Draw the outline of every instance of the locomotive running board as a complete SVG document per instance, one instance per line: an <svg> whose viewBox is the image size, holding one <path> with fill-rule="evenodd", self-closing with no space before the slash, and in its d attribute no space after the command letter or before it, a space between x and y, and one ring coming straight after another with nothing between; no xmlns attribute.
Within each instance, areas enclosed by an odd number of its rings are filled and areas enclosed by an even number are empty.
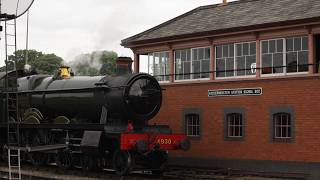
<svg viewBox="0 0 320 180"><path fill-rule="evenodd" d="M10 149L15 150L21 149L20 150L20 151L27 152L35 152L50 151L62 149L67 148L67 145L65 144L55 144L53 145L46 145L30 147L17 147L11 146ZM8 146L4 147L7 148L8 148Z"/></svg>

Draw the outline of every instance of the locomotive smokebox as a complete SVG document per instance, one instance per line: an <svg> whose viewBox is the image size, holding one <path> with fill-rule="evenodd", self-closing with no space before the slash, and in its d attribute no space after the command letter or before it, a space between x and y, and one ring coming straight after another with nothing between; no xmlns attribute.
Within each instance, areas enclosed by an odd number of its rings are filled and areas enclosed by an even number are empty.
<svg viewBox="0 0 320 180"><path fill-rule="evenodd" d="M154 117L158 112L161 106L162 100L162 92L161 88L159 84L155 78L147 74L143 74L126 74L121 76L115 77L107 77L104 80L104 84L110 89L105 92L105 97L106 107L110 113L110 117L118 119L132 120L136 125L143 124L148 120Z"/></svg>

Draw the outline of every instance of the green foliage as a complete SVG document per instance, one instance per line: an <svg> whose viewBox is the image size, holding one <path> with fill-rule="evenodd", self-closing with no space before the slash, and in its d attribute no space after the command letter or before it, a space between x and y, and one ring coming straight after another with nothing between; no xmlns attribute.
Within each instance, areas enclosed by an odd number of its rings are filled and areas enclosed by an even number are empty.
<svg viewBox="0 0 320 180"><path fill-rule="evenodd" d="M100 61L101 61L102 65L100 69L100 74L105 75L105 74L109 74L110 75L115 73L116 71L116 61L118 57L117 53L112 51L103 51Z"/></svg>
<svg viewBox="0 0 320 180"><path fill-rule="evenodd" d="M54 74L55 71L62 65L63 59L59 57L54 54L45 54L41 52L39 52L35 50L18 50L13 54L16 54L8 57L9 61L8 62L8 70L12 70L14 69L14 65L13 61L16 56L17 65L17 69L23 69L25 64L26 56L27 54L28 60L28 64L30 64L38 73L47 74ZM0 68L0 71L5 71L5 66Z"/></svg>
<svg viewBox="0 0 320 180"><path fill-rule="evenodd" d="M12 70L14 66L13 62L9 61L11 62L8 62L8 71ZM0 67L0 72L5 72L6 71L5 66L1 66L3 67Z"/></svg>
<svg viewBox="0 0 320 180"><path fill-rule="evenodd" d="M54 74L61 65L62 65L63 59L59 57L54 54L44 54L43 56L39 57L39 59L38 60L31 63L30 62L31 66L35 67L38 72L38 73L45 74Z"/></svg>
<svg viewBox="0 0 320 180"><path fill-rule="evenodd" d="M111 75L115 73L116 71L116 61L118 57L117 53L113 51L94 51L94 52L87 54L82 54L76 57L74 61L70 62L71 67L77 75L87 75L91 76L100 75L107 75L105 74Z"/></svg>

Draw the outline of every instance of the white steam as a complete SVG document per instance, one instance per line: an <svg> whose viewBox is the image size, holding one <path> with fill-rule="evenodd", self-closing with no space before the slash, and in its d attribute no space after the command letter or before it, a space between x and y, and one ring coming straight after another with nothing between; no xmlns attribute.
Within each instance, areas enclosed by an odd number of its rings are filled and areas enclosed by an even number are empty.
<svg viewBox="0 0 320 180"><path fill-rule="evenodd" d="M94 71L99 72L102 66L101 58L103 54L103 51L96 51L89 54L82 54L75 57L74 60L70 61L68 64L77 75L94 75L97 74L92 71Z"/></svg>

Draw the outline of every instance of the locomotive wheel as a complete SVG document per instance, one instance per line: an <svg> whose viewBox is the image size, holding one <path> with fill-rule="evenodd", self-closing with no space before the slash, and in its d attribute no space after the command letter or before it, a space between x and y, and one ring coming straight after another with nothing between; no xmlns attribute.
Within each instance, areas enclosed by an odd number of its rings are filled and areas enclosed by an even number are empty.
<svg viewBox="0 0 320 180"><path fill-rule="evenodd" d="M56 163L58 167L66 169L70 169L72 166L72 154L67 150L63 151L59 151L56 157Z"/></svg>
<svg viewBox="0 0 320 180"><path fill-rule="evenodd" d="M42 114L38 109L34 108L31 108L27 109L23 115L23 119L25 119L31 116L33 116L40 121L44 120L43 119L43 115Z"/></svg>
<svg viewBox="0 0 320 180"><path fill-rule="evenodd" d="M8 151L3 145L2 150L1 157L0 158L1 158L3 162L8 163Z"/></svg>
<svg viewBox="0 0 320 180"><path fill-rule="evenodd" d="M167 153L163 151L153 151L148 155L149 157L149 162L151 166L152 170L152 174L158 175L162 175L165 170L167 165L168 157Z"/></svg>
<svg viewBox="0 0 320 180"><path fill-rule="evenodd" d="M0 149L0 162L4 161L3 160L3 156L2 158L3 152L2 148L1 148ZM3 146L1 144L0 148L1 147Z"/></svg>
<svg viewBox="0 0 320 180"><path fill-rule="evenodd" d="M116 171L117 174L123 176L129 174L132 168L133 161L129 152L127 151L123 151L119 150L115 152L113 159L113 166Z"/></svg>
<svg viewBox="0 0 320 180"><path fill-rule="evenodd" d="M85 155L84 155L81 160L81 165L83 170L90 171L94 170L94 165L93 158L89 157L91 156Z"/></svg>
<svg viewBox="0 0 320 180"><path fill-rule="evenodd" d="M46 153L36 152L34 153L29 153L29 158L32 164L32 165L37 166L41 166L47 164L48 159L48 155Z"/></svg>
<svg viewBox="0 0 320 180"><path fill-rule="evenodd" d="M70 124L70 120L65 116L59 116L57 117L53 120L54 124Z"/></svg>
<svg viewBox="0 0 320 180"><path fill-rule="evenodd" d="M83 156L81 160L81 165L83 170L90 171L97 171L101 170L103 166L102 159L98 157L94 157L89 155L83 155Z"/></svg>

